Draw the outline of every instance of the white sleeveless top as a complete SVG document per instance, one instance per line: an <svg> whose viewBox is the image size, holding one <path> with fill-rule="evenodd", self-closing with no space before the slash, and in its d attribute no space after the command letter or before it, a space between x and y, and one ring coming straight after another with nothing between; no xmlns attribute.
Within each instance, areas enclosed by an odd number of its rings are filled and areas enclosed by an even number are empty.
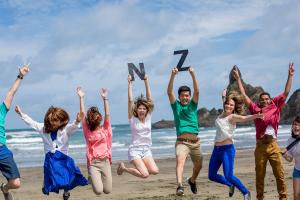
<svg viewBox="0 0 300 200"><path fill-rule="evenodd" d="M145 122L143 123L137 118L133 116L132 117L129 121L131 130L132 139L130 147L131 146L136 146L145 145L150 147L152 145L151 132L151 115L152 114L148 113L145 119Z"/></svg>
<svg viewBox="0 0 300 200"><path fill-rule="evenodd" d="M228 116L221 119L219 115L218 117L215 121L216 131L215 142L221 142L229 138L229 139L233 139L233 134L236 127L236 124L231 124L228 119Z"/></svg>

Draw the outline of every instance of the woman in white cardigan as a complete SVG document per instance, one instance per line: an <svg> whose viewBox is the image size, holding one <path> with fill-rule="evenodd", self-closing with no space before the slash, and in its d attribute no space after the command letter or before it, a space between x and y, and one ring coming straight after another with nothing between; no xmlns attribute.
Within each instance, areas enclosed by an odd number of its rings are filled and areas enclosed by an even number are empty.
<svg viewBox="0 0 300 200"><path fill-rule="evenodd" d="M54 192L59 193L60 188L64 190L63 199L66 200L70 197L70 190L77 186L83 186L88 184L87 180L81 173L79 168L75 164L73 159L68 156L69 144L69 137L76 132L79 127L79 124L82 119L82 114L77 114L76 120L69 124L69 115L64 109L56 107L51 106L45 114L44 123L40 123L35 121L26 114L22 112L19 106L16 106L15 110L20 116L25 123L39 133L42 138L44 145L45 160L44 163L44 182L42 190L44 194L49 195L49 192Z"/></svg>

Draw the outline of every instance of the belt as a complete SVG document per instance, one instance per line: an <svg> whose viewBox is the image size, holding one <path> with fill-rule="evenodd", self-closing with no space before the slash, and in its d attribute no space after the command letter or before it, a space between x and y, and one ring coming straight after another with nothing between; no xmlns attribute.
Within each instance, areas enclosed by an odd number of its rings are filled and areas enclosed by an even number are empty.
<svg viewBox="0 0 300 200"><path fill-rule="evenodd" d="M261 139L257 140L257 144L269 144L277 140L274 138L272 137L274 136L268 135L264 135Z"/></svg>
<svg viewBox="0 0 300 200"><path fill-rule="evenodd" d="M199 140L199 138L195 139L191 140L193 139L180 138L177 138L177 141L182 142L195 143L197 143Z"/></svg>

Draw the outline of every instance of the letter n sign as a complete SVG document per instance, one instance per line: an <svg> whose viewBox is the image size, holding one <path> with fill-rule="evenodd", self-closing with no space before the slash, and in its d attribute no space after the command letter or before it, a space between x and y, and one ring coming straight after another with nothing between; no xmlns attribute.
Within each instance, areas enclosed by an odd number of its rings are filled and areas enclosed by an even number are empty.
<svg viewBox="0 0 300 200"><path fill-rule="evenodd" d="M145 78L145 72L144 65L143 63L139 63L139 66L140 70L132 63L128 63L128 69L130 76L131 74L132 80L133 81L135 80L134 76L134 72L138 75L141 80L144 80Z"/></svg>

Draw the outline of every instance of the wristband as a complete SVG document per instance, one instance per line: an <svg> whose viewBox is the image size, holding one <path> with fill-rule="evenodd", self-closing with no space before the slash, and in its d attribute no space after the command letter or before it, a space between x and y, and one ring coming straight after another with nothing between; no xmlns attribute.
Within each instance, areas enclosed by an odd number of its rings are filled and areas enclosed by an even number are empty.
<svg viewBox="0 0 300 200"><path fill-rule="evenodd" d="M108 100L108 98L103 98L103 100Z"/></svg>
<svg viewBox="0 0 300 200"><path fill-rule="evenodd" d="M23 78L23 76L22 75L18 75L17 78L22 80Z"/></svg>

